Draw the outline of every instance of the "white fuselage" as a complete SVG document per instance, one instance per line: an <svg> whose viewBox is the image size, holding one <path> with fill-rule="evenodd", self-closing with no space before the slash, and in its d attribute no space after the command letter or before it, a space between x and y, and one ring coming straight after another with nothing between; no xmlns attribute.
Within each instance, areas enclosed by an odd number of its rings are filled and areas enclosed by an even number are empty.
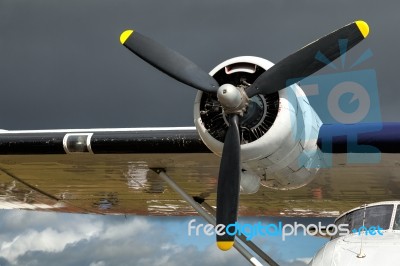
<svg viewBox="0 0 400 266"><path fill-rule="evenodd" d="M366 266L385 265L400 265L400 201L385 201L366 205L356 208L344 213L335 220L336 226L342 225L347 225L348 232L344 235L337 236L322 247L313 258L309 265L316 266L348 266L361 265Z"/></svg>
<svg viewBox="0 0 400 266"><path fill-rule="evenodd" d="M400 230L388 230L383 232L383 235L364 235L362 236L357 233L339 237L327 243L314 257L309 265L316 266L350 266L361 265L365 266L388 265L400 265ZM362 248L361 245L361 238L362 240Z"/></svg>

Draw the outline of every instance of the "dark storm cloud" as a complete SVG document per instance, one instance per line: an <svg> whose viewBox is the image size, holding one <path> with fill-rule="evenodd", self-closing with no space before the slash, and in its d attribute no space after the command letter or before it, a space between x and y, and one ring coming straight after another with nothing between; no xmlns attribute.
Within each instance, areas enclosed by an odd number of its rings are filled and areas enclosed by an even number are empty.
<svg viewBox="0 0 400 266"><path fill-rule="evenodd" d="M195 91L167 77L132 55L119 44L119 35L124 29L133 27L182 53L208 71L223 60L240 55L253 55L263 57L275 62L308 43L337 28L358 18L367 20L371 27L371 36L348 55L348 61L353 62L366 48L371 48L375 56L363 66L376 68L379 84L383 116L386 121L397 120L397 99L391 95L397 90L397 48L400 44L397 32L399 3L393 0L383 2L369 1L232 1L186 1L180 0L162 1L1 1L0 6L0 84L2 95L0 102L0 123L2 128L11 129L102 127L169 126L192 125L192 110Z"/></svg>

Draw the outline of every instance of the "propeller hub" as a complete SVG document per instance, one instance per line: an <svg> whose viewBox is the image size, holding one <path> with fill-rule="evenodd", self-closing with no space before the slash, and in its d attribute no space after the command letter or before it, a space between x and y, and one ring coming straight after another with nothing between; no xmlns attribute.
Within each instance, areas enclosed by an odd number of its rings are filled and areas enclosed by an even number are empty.
<svg viewBox="0 0 400 266"><path fill-rule="evenodd" d="M221 104L226 114L238 114L242 116L248 106L249 100L243 88L237 87L231 84L224 84L220 86L217 92L217 96L218 100Z"/></svg>

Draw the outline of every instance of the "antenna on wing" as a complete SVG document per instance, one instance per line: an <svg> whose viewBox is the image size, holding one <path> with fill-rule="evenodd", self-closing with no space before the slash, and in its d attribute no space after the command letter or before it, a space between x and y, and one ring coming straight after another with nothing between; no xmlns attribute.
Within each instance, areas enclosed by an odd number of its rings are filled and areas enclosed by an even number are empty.
<svg viewBox="0 0 400 266"><path fill-rule="evenodd" d="M361 231L361 237L360 250L358 255L357 253L357 258L365 258L366 256L366 255L363 251L363 235ZM366 208L367 204L364 204L364 211L363 220L362 229L364 232L365 235L365 228L366 212Z"/></svg>

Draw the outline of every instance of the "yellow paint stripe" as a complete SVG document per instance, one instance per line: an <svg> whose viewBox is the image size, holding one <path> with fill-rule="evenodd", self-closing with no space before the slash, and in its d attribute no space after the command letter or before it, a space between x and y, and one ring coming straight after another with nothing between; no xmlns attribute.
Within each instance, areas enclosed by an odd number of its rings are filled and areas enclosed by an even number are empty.
<svg viewBox="0 0 400 266"><path fill-rule="evenodd" d="M365 39L368 36L369 32L369 27L368 25L365 21L359 20L354 22L356 23L356 24L363 36Z"/></svg>
<svg viewBox="0 0 400 266"><path fill-rule="evenodd" d="M234 243L234 241L217 241L217 245L220 250L226 251L232 248L232 247Z"/></svg>
<svg viewBox="0 0 400 266"><path fill-rule="evenodd" d="M120 36L120 40L121 44L124 44L126 41L134 31L135 30L127 30L123 32Z"/></svg>

